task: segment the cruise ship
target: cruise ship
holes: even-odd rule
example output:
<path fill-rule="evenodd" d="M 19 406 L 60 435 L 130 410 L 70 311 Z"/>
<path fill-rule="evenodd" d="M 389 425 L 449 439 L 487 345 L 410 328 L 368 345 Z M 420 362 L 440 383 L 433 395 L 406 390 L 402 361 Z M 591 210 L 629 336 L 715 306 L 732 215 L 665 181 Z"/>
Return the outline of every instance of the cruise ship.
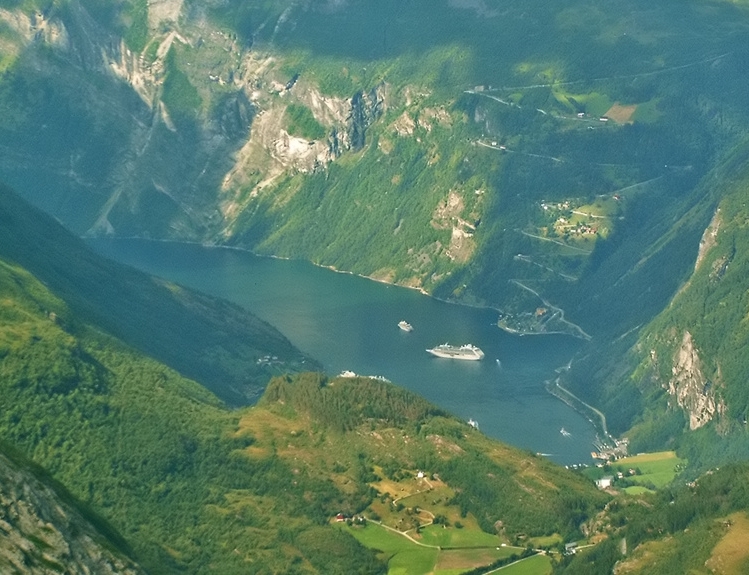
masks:
<path fill-rule="evenodd" d="M 437 346 L 431 349 L 425 350 L 429 353 L 438 357 L 451 359 L 470 360 L 481 360 L 484 356 L 484 352 L 479 348 L 470 344 L 459 346 L 453 346 L 446 343 Z"/>

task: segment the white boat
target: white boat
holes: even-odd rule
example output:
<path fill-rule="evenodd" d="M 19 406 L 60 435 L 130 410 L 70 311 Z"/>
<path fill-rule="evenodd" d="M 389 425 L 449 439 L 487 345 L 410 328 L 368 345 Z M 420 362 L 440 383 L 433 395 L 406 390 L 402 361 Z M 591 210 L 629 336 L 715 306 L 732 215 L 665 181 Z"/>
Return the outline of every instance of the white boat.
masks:
<path fill-rule="evenodd" d="M 405 320 L 401 320 L 398 324 L 399 328 L 404 331 L 409 332 L 413 331 L 413 326 Z"/>
<path fill-rule="evenodd" d="M 470 360 L 481 360 L 484 356 L 484 352 L 479 348 L 471 344 L 468 344 L 460 346 L 453 346 L 446 343 L 430 349 L 425 350 L 429 353 L 438 357 L 451 359 Z"/>
<path fill-rule="evenodd" d="M 563 427 L 560 429 L 560 433 L 565 437 L 570 437 L 571 435 L 572 434 Z"/>

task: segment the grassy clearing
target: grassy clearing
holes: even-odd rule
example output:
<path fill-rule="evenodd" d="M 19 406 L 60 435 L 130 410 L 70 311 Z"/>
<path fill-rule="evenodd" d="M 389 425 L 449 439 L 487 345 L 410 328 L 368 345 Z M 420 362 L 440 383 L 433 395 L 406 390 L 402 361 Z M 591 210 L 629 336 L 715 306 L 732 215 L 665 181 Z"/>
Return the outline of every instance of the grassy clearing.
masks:
<path fill-rule="evenodd" d="M 443 575 L 457 574 L 476 567 L 489 564 L 499 559 L 508 557 L 521 551 L 519 548 L 499 546 L 497 537 L 477 530 L 447 528 L 436 525 L 422 529 L 420 534 L 410 531 L 408 535 L 412 540 L 381 525 L 370 521 L 366 526 L 350 526 L 343 524 L 336 524 L 337 528 L 345 529 L 366 547 L 380 551 L 388 561 L 388 575 L 439 573 Z M 530 573 L 541 573 L 544 571 L 530 571 Z M 449 549 L 441 549 L 437 547 L 453 547 Z"/>
<path fill-rule="evenodd" d="M 646 123 L 653 123 L 657 121 L 661 115 L 657 108 L 659 99 L 655 99 L 638 105 L 636 110 L 630 119 L 635 122 Z"/>
<path fill-rule="evenodd" d="M 631 495 L 636 495 L 646 493 L 654 493 L 654 491 L 643 486 L 633 486 L 624 488 L 624 492 Z"/>
<path fill-rule="evenodd" d="M 552 567 L 550 558 L 545 555 L 536 555 L 499 569 L 492 573 L 501 573 L 501 575 L 548 575 L 552 573 Z"/>
<path fill-rule="evenodd" d="M 382 552 L 388 558 L 388 575 L 419 575 L 433 572 L 439 554 L 439 550 L 421 546 L 410 541 L 405 537 L 376 524 L 370 522 L 365 527 L 349 527 L 344 525 L 340 528 L 345 529 L 365 546 Z"/>
<path fill-rule="evenodd" d="M 462 549 L 441 551 L 436 566 L 435 572 L 444 574 L 451 573 L 459 573 L 469 569 L 489 564 L 494 561 L 511 555 L 514 550 L 506 548 L 493 548 L 489 549 Z"/>
<path fill-rule="evenodd" d="M 723 522 L 727 527 L 726 535 L 714 547 L 710 558 L 705 565 L 714 572 L 722 574 L 747 573 L 746 568 L 749 563 L 749 548 L 746 543 L 749 539 L 749 518 L 746 512 L 740 512 L 731 515 Z"/>
<path fill-rule="evenodd" d="M 583 112 L 592 116 L 603 116 L 615 104 L 607 95 L 596 92 L 592 92 L 587 94 L 572 94 L 558 88 L 554 88 L 554 97 L 561 103 L 564 103 L 571 107 L 577 112 Z"/>
<path fill-rule="evenodd" d="M 501 542 L 497 536 L 479 530 L 469 529 L 464 529 L 446 528 L 441 525 L 433 525 L 421 530 L 421 541 L 425 544 L 434 545 L 442 547 L 460 547 L 464 548 L 487 547 L 497 547 Z M 509 555 L 513 552 L 511 548 L 507 553 L 499 556 Z"/>
<path fill-rule="evenodd" d="M 648 453 L 622 459 L 617 461 L 614 467 L 625 471 L 631 468 L 639 469 L 642 473 L 640 475 L 630 476 L 631 480 L 641 485 L 652 485 L 658 488 L 662 487 L 670 483 L 681 469 L 686 466 L 687 461 L 678 457 L 673 451 Z"/>
<path fill-rule="evenodd" d="M 549 536 L 541 537 L 535 537 L 529 538 L 534 547 L 550 547 L 562 542 L 563 540 L 562 536 L 557 533 Z"/>

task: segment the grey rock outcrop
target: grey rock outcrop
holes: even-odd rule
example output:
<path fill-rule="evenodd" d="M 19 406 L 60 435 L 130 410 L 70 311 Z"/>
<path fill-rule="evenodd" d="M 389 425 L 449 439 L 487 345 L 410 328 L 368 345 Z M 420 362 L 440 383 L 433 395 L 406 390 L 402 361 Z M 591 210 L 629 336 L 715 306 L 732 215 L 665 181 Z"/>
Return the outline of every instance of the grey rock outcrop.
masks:
<path fill-rule="evenodd" d="M 135 562 L 115 550 L 115 546 L 103 535 L 73 506 L 61 498 L 57 491 L 39 479 L 29 470 L 18 465 L 0 452 L 0 572 L 30 574 L 67 573 L 139 575 L 145 573 Z"/>

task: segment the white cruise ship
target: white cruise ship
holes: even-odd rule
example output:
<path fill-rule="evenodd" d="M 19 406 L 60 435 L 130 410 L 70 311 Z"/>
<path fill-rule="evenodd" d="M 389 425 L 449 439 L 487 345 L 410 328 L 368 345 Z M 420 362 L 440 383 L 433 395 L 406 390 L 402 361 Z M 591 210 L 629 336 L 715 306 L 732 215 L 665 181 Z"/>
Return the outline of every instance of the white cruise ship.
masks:
<path fill-rule="evenodd" d="M 484 352 L 479 348 L 470 344 L 459 346 L 453 346 L 446 343 L 430 349 L 425 350 L 429 353 L 438 357 L 451 359 L 470 360 L 481 360 L 484 356 Z"/>

